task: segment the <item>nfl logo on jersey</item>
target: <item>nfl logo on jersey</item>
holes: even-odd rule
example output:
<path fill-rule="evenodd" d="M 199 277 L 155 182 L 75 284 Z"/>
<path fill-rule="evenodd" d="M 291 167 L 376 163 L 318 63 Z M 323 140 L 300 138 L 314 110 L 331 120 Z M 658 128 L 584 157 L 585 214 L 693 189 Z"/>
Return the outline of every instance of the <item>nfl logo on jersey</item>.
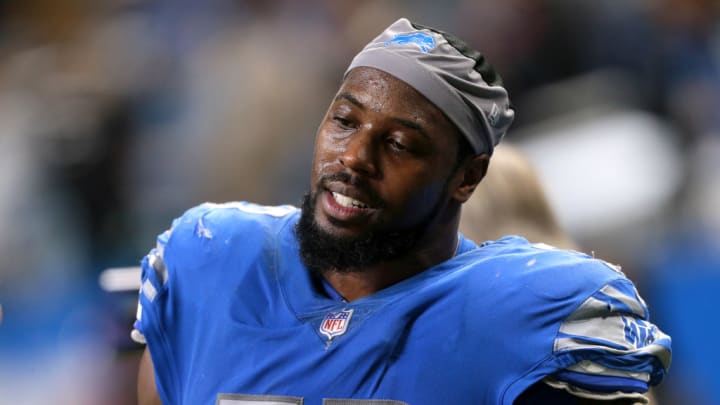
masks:
<path fill-rule="evenodd" d="M 319 331 L 330 340 L 335 337 L 344 334 L 346 331 L 354 309 L 348 309 L 329 313 L 322 320 Z"/>

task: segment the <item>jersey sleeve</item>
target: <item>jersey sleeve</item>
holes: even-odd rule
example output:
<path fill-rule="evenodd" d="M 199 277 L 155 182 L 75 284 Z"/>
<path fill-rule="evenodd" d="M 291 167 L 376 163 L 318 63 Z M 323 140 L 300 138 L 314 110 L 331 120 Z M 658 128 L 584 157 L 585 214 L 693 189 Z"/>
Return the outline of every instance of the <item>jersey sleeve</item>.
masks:
<path fill-rule="evenodd" d="M 131 335 L 133 340 L 147 345 L 154 363 L 156 386 L 163 403 L 178 403 L 177 395 L 184 380 L 179 365 L 184 361 L 177 349 L 180 345 L 177 331 L 187 315 L 178 313 L 178 308 L 185 300 L 178 290 L 182 283 L 178 283 L 178 277 L 192 269 L 193 260 L 198 260 L 199 247 L 203 245 L 196 240 L 207 239 L 208 230 L 203 227 L 203 217 L 213 209 L 209 204 L 203 204 L 186 211 L 183 215 L 173 221 L 170 229 L 160 234 L 157 238 L 156 246 L 141 260 L 141 285 L 139 290 L 137 316 Z"/>
<path fill-rule="evenodd" d="M 182 285 L 191 286 L 190 291 L 212 276 L 207 276 L 200 270 L 210 266 L 208 260 L 224 255 L 231 238 L 243 239 L 241 252 L 249 257 L 262 248 L 264 232 L 298 211 L 295 207 L 287 205 L 279 206 L 263 206 L 245 202 L 234 202 L 221 204 L 206 203 L 192 208 L 173 221 L 171 228 L 158 236 L 156 245 L 141 261 L 141 283 L 136 317 L 131 334 L 132 339 L 143 344 L 147 343 L 149 335 L 157 336 L 157 340 L 163 340 L 167 328 L 178 328 L 179 311 L 177 307 L 178 299 L 193 299 L 180 295 L 189 293 L 177 289 Z M 175 292 L 168 293 L 169 288 Z"/>
<path fill-rule="evenodd" d="M 139 295 L 136 316 L 131 333 L 131 338 L 135 341 L 142 344 L 146 344 L 143 323 L 143 301 L 148 301 L 152 303 L 159 292 L 164 290 L 167 282 L 168 274 L 163 259 L 164 249 L 173 228 L 158 235 L 156 247 L 151 250 L 143 259 L 141 263 L 141 286 L 139 291 Z"/>
<path fill-rule="evenodd" d="M 164 259 L 166 247 L 171 237 L 183 223 L 192 222 L 192 218 L 200 215 L 204 211 L 203 206 L 198 206 L 188 211 L 180 217 L 175 219 L 169 229 L 157 236 L 156 245 L 141 261 L 141 285 L 139 291 L 138 303 L 136 316 L 131 333 L 131 338 L 138 343 L 147 344 L 146 331 L 148 319 L 143 314 L 147 312 L 146 308 L 150 308 L 157 305 L 157 298 L 166 292 L 169 275 Z"/>
<path fill-rule="evenodd" d="M 671 339 L 650 321 L 648 308 L 632 283 L 625 277 L 606 284 L 583 302 L 561 325 L 553 347 L 555 356 L 564 360 L 567 367 L 545 378 L 545 382 L 552 387 L 562 389 L 581 397 L 605 400 L 627 398 L 646 403 L 644 395 L 651 385 L 656 385 L 662 380 L 670 365 L 671 357 Z"/>

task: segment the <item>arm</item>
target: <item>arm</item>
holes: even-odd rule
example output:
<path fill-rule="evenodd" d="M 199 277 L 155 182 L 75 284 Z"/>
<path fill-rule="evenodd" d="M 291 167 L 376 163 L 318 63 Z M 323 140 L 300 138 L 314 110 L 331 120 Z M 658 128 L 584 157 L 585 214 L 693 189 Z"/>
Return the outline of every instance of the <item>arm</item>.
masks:
<path fill-rule="evenodd" d="M 174 220 L 170 229 L 160 234 L 157 238 L 157 245 L 143 259 L 141 263 L 142 272 L 137 315 L 130 337 L 139 344 L 147 345 L 147 340 L 151 340 L 165 324 L 164 315 L 168 284 L 169 273 L 165 263 L 164 254 L 172 233 L 176 231 L 176 226 L 183 223 L 188 224 L 182 232 L 193 235 L 193 226 L 201 215 L 207 211 L 207 206 L 198 206 L 188 211 L 181 217 Z M 139 366 L 137 384 L 138 405 L 164 405 L 158 391 L 156 372 L 148 347 L 145 347 Z M 167 366 L 172 362 L 162 355 L 162 350 L 158 349 L 158 353 L 154 353 L 163 365 Z M 169 385 L 173 383 L 172 379 L 164 378 L 164 383 Z M 173 402 L 173 397 L 169 396 L 165 398 L 168 403 Z M 151 335 L 146 340 L 146 331 Z M 163 376 L 162 369 L 158 375 Z"/>
<path fill-rule="evenodd" d="M 139 405 L 163 405 L 156 388 L 154 369 L 149 350 L 145 348 L 140 364 L 137 384 L 138 402 Z"/>
<path fill-rule="evenodd" d="M 543 394 L 566 391 L 569 399 L 560 403 L 579 404 L 645 404 L 652 400 L 649 389 L 660 382 L 669 368 L 671 339 L 649 321 L 649 310 L 632 283 L 626 277 L 613 280 L 601 281 L 604 285 L 597 289 L 568 315 L 564 319 L 553 342 L 553 351 L 564 364 L 561 368 L 545 376 L 543 380 L 524 392 L 522 396 L 529 399 L 528 404 L 535 403 L 531 400 L 549 398 Z M 600 281 L 604 278 L 600 264 L 619 273 L 617 269 L 601 261 L 589 261 L 569 275 L 591 276 L 594 271 Z M 546 385 L 554 389 L 532 392 L 538 385 Z"/>

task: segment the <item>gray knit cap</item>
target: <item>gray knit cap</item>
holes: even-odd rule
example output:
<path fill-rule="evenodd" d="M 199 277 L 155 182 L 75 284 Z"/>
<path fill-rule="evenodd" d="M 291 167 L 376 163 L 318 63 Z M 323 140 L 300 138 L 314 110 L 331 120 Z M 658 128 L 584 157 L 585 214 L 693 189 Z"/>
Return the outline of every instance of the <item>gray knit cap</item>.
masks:
<path fill-rule="evenodd" d="M 510 105 L 508 95 L 498 76 L 480 53 L 468 47 L 464 42 L 442 31 L 412 23 L 404 17 L 392 24 L 355 56 L 345 74 L 355 67 L 363 66 L 376 68 L 392 75 L 405 82 L 423 95 L 442 111 L 457 127 L 470 143 L 476 154 L 485 153 L 492 154 L 494 148 L 504 136 L 514 117 L 514 112 Z"/>

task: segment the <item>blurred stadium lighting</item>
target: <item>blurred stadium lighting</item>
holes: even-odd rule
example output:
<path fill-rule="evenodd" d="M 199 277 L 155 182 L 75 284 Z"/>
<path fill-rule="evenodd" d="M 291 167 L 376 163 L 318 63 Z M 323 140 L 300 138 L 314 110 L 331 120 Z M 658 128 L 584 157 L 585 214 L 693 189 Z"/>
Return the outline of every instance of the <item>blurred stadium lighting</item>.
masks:
<path fill-rule="evenodd" d="M 681 154 L 673 140 L 677 138 L 667 124 L 655 116 L 641 111 L 625 110 L 594 112 L 586 110 L 561 118 L 556 118 L 528 130 L 526 141 L 517 143 L 536 165 L 547 191 L 549 200 L 556 210 L 561 223 L 571 234 L 581 237 L 591 237 L 641 223 L 659 213 L 680 187 L 684 171 Z"/>
<path fill-rule="evenodd" d="M 104 291 L 111 292 L 136 291 L 140 289 L 141 271 L 141 267 L 117 267 L 115 268 L 109 268 L 102 271 L 99 276 L 99 285 Z"/>

